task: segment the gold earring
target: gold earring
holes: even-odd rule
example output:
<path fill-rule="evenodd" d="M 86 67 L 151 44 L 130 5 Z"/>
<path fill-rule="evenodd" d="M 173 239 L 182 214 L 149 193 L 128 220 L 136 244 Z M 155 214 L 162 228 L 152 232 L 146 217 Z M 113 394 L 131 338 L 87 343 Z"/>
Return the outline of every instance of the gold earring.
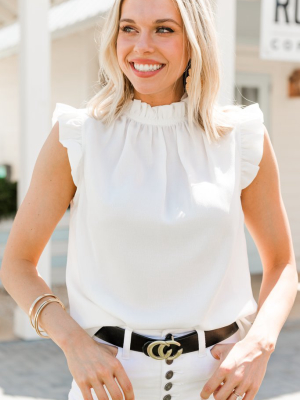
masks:
<path fill-rule="evenodd" d="M 188 77 L 186 79 L 186 90 L 189 95 L 189 90 L 191 78 L 191 67 L 188 71 Z"/>

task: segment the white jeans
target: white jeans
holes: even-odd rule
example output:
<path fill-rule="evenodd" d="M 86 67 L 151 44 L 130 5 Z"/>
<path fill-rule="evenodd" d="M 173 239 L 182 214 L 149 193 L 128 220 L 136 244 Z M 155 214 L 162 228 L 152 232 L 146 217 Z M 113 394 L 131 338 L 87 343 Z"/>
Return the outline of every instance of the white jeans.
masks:
<path fill-rule="evenodd" d="M 199 342 L 199 350 L 193 352 L 182 354 L 177 358 L 173 360 L 172 364 L 168 365 L 165 360 L 156 360 L 140 352 L 129 350 L 132 330 L 125 326 L 124 346 L 118 348 L 117 358 L 122 364 L 133 386 L 135 400 L 199 400 L 201 391 L 204 385 L 213 374 L 220 364 L 220 360 L 215 359 L 209 350 L 214 346 L 205 347 L 204 332 L 197 329 Z M 166 334 L 170 332 L 174 335 L 174 339 L 192 331 L 185 331 L 180 333 L 175 330 L 167 330 L 155 332 L 158 335 L 153 335 L 154 331 L 139 330 L 135 332 L 157 339 L 164 339 Z M 74 378 L 70 389 L 68 400 L 83 400 L 82 394 Z M 240 335 L 239 330 L 232 335 L 219 343 L 237 343 L 240 339 Z M 93 339 L 99 342 L 111 344 L 94 336 Z M 98 399 L 93 389 L 90 389 L 94 400 Z M 104 384 L 104 388 L 110 400 L 112 399 Z M 174 372 L 168 374 L 169 380 L 165 375 L 170 371 Z M 213 399 L 213 394 L 208 398 Z"/>

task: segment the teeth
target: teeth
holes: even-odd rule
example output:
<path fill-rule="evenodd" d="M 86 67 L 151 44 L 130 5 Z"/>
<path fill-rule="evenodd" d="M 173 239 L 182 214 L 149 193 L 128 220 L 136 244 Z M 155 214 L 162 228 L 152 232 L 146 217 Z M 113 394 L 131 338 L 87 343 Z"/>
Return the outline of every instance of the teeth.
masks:
<path fill-rule="evenodd" d="M 151 71 L 155 71 L 161 68 L 162 68 L 162 64 L 160 65 L 154 65 L 142 64 L 138 64 L 134 63 L 134 68 L 139 71 L 146 72 Z"/>

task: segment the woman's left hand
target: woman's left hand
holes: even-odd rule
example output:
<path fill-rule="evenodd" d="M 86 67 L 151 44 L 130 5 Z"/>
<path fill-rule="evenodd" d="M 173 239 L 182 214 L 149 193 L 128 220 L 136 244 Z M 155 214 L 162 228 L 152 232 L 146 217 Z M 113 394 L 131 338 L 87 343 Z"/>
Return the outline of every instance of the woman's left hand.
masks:
<path fill-rule="evenodd" d="M 213 357 L 220 360 L 220 365 L 203 387 L 200 395 L 202 399 L 208 399 L 213 393 L 215 400 L 237 400 L 237 395 L 243 396 L 243 400 L 253 400 L 259 389 L 265 375 L 268 361 L 274 349 L 270 350 L 267 346 L 264 346 L 258 342 L 244 338 L 236 343 L 216 344 L 211 350 Z"/>

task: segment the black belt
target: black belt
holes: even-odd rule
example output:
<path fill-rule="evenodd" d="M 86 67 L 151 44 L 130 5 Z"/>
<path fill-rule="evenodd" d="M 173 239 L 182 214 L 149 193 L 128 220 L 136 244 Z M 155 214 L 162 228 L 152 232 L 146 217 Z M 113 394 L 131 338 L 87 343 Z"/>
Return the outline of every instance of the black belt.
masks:
<path fill-rule="evenodd" d="M 130 350 L 142 352 L 146 355 L 158 360 L 167 359 L 173 359 L 183 354 L 199 350 L 198 334 L 196 330 L 192 332 L 175 338 L 171 333 L 168 333 L 164 339 L 160 340 L 155 339 L 132 332 Z M 205 337 L 206 347 L 209 347 L 222 341 L 234 334 L 239 328 L 236 322 L 230 324 L 230 325 L 212 330 L 204 331 Z M 103 326 L 94 335 L 103 340 L 119 347 L 123 347 L 125 331 L 125 329 L 117 326 Z M 167 346 L 167 352 L 163 351 Z"/>

